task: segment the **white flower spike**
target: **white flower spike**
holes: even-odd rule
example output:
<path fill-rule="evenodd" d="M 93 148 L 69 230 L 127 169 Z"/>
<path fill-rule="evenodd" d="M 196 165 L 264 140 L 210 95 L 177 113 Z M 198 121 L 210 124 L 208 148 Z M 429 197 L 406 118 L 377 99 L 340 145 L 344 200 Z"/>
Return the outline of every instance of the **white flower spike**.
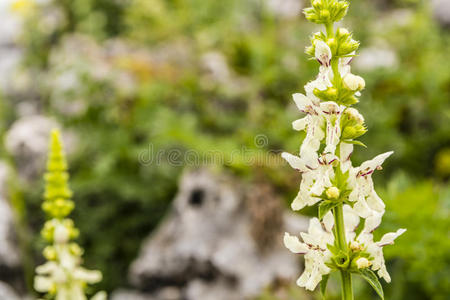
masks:
<path fill-rule="evenodd" d="M 325 32 L 313 34 L 312 45 L 305 51 L 319 62 L 319 72 L 315 80 L 309 82 L 304 86 L 305 94 L 297 93 L 292 96 L 299 111 L 307 115 L 292 123 L 293 130 L 306 132 L 298 156 L 283 151 L 282 156 L 292 168 L 300 172 L 302 177 L 298 193 L 291 205 L 292 210 L 299 210 L 307 206 L 318 205 L 319 218 L 311 218 L 308 233 L 300 233 L 302 240 L 287 233 L 284 237 L 284 244 L 291 252 L 305 255 L 305 270 L 297 281 L 298 285 L 309 290 L 314 290 L 323 277 L 333 271 L 339 271 L 342 279 L 342 300 L 353 300 L 351 275 L 361 274 L 376 290 L 379 295 L 383 297 L 378 278 L 373 272 L 388 282 L 391 280 L 385 264 L 382 250 L 384 246 L 392 244 L 397 237 L 404 233 L 405 229 L 386 234 L 377 242 L 373 242 L 373 231 L 380 225 L 385 209 L 385 204 L 375 191 L 372 176 L 374 170 L 380 170 L 383 163 L 393 152 L 383 153 L 357 167 L 352 166 L 351 158 L 355 145 L 365 145 L 355 139 L 366 133 L 364 118 L 355 108 L 349 107 L 358 102 L 357 98 L 365 87 L 365 79 L 351 73 L 351 63 L 359 44 L 345 28 L 334 30 L 333 23 L 341 19 L 347 12 L 348 2 L 344 0 L 314 0 L 313 6 L 304 10 L 307 19 L 313 22 L 325 25 Z"/>

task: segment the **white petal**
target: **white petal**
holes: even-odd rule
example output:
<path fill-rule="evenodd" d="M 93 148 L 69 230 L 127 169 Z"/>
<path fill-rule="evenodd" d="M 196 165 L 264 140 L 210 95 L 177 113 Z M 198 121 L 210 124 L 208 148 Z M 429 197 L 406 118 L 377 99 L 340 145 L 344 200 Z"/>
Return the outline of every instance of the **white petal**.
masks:
<path fill-rule="evenodd" d="M 386 266 L 383 264 L 381 268 L 380 268 L 378 272 L 378 276 L 382 278 L 388 283 L 392 282 L 391 281 L 391 278 L 388 272 L 387 271 Z"/>
<path fill-rule="evenodd" d="M 301 119 L 295 120 L 292 124 L 294 130 L 300 131 L 305 129 L 307 125 L 307 122 L 309 117 L 307 116 Z"/>
<path fill-rule="evenodd" d="M 378 246 L 382 247 L 386 245 L 389 245 L 394 244 L 394 240 L 399 236 L 406 232 L 406 229 L 400 229 L 395 232 L 395 233 L 393 232 L 385 234 L 377 244 L 378 244 Z"/>
<path fill-rule="evenodd" d="M 88 283 L 96 283 L 102 280 L 102 273 L 99 271 L 93 270 L 89 270 L 79 267 L 73 272 L 73 276 L 78 279 L 84 281 Z"/>
<path fill-rule="evenodd" d="M 375 191 L 376 190 L 372 190 L 371 194 L 367 197 L 367 203 L 371 209 L 372 209 L 378 212 L 384 212 L 385 208 L 385 205 L 381 198 L 379 197 Z"/>
<path fill-rule="evenodd" d="M 307 283 L 310 276 L 310 272 L 307 272 L 306 269 L 298 279 L 297 278 L 296 284 L 301 287 L 305 287 L 306 283 Z"/>
<path fill-rule="evenodd" d="M 377 156 L 371 160 L 367 161 L 362 164 L 361 165 L 360 170 L 363 171 L 367 169 L 369 170 L 373 170 L 382 165 L 383 163 L 388 157 L 394 153 L 393 151 L 389 151 L 389 152 L 384 153 Z"/>
<path fill-rule="evenodd" d="M 107 298 L 107 296 L 106 292 L 102 291 L 101 291 L 97 293 L 90 299 L 93 300 L 106 300 Z"/>
<path fill-rule="evenodd" d="M 48 261 L 50 262 L 47 262 L 42 265 L 41 265 L 36 268 L 36 273 L 41 275 L 44 274 L 49 274 L 53 273 L 57 268 L 58 270 L 58 266 L 55 262 L 51 261 Z"/>
<path fill-rule="evenodd" d="M 308 170 L 305 165 L 305 164 L 300 157 L 292 155 L 292 154 L 285 152 L 284 151 L 281 155 L 290 165 L 293 168 L 301 172 L 305 172 L 308 171 Z"/>
<path fill-rule="evenodd" d="M 308 230 L 308 233 L 315 235 L 313 236 L 319 235 L 323 232 L 322 227 L 318 218 L 315 217 L 310 219 Z"/>
<path fill-rule="evenodd" d="M 300 242 L 297 236 L 292 236 L 288 233 L 286 232 L 283 239 L 285 247 L 289 249 L 291 252 L 299 254 L 303 254 L 307 253 L 309 249 L 308 248 L 305 244 Z"/>
<path fill-rule="evenodd" d="M 297 93 L 293 94 L 293 99 L 295 103 L 299 110 L 304 112 L 305 111 L 307 106 L 312 104 L 310 99 L 304 95 L 300 93 Z"/>
<path fill-rule="evenodd" d="M 303 208 L 307 205 L 308 205 L 308 202 L 303 198 L 308 196 L 304 195 L 303 194 L 301 190 L 291 204 L 291 208 L 295 211 L 301 210 Z"/>
<path fill-rule="evenodd" d="M 340 112 L 340 108 L 338 104 L 332 101 L 328 101 L 326 102 L 321 102 L 320 105 L 321 110 L 325 113 L 330 114 L 335 114 Z"/>
<path fill-rule="evenodd" d="M 328 232 L 332 232 L 332 229 L 334 225 L 334 219 L 333 215 L 330 210 L 323 218 L 323 221 L 325 228 Z"/>
<path fill-rule="evenodd" d="M 357 227 L 360 221 L 359 215 L 348 205 L 344 205 L 343 209 L 344 215 L 344 224 L 346 231 L 353 232 Z"/>
<path fill-rule="evenodd" d="M 364 228 L 364 232 L 369 233 L 373 232 L 380 224 L 382 219 L 383 214 L 374 212 L 372 216 L 368 217 L 365 221 Z"/>
<path fill-rule="evenodd" d="M 352 144 L 342 142 L 340 145 L 340 150 L 341 168 L 342 172 L 346 172 L 350 169 L 351 165 L 350 157 L 353 152 L 354 145 Z"/>
<path fill-rule="evenodd" d="M 353 209 L 359 216 L 363 218 L 367 218 L 372 215 L 372 212 L 364 199 L 360 197 L 358 201 L 355 204 L 353 208 Z"/>
<path fill-rule="evenodd" d="M 44 293 L 48 291 L 52 288 L 53 284 L 53 282 L 49 277 L 41 276 L 35 276 L 34 281 L 34 288 L 36 291 Z"/>

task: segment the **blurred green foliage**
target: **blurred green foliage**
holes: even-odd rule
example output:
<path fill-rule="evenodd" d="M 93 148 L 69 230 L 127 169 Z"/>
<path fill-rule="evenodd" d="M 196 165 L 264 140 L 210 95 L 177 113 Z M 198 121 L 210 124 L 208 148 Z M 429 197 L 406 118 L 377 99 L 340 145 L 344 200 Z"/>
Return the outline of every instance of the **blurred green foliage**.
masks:
<path fill-rule="evenodd" d="M 70 157 L 72 183 L 76 204 L 74 218 L 83 234 L 80 243 L 86 250 L 86 266 L 102 270 L 106 277 L 100 288 L 110 290 L 125 284 L 128 264 L 136 256 L 141 242 L 156 225 L 166 211 L 176 191 L 176 183 L 183 166 L 182 155 L 192 150 L 202 153 L 217 151 L 229 158 L 224 165 L 245 179 L 256 175 L 268 177 L 289 202 L 297 191 L 299 179 L 281 164 L 248 163 L 248 154 L 284 150 L 295 152 L 302 136 L 291 131 L 291 122 L 300 117 L 289 95 L 302 90 L 302 86 L 314 77 L 318 66 L 315 61 L 308 61 L 303 53 L 311 33 L 319 28 L 306 22 L 303 16 L 287 17 L 274 12 L 264 1 L 158 0 L 111 1 L 103 0 L 59 0 L 50 5 L 64 16 L 57 27 L 38 26 L 49 8 L 43 6 L 28 16 L 21 42 L 27 55 L 23 66 L 35 74 L 47 74 L 34 77 L 36 97 L 32 98 L 44 113 L 57 118 L 66 129 L 76 133 L 78 142 Z M 450 33 L 432 20 L 428 1 L 355 1 L 351 2 L 346 24 L 365 48 L 383 41 L 396 55 L 396 66 L 353 71 L 366 79 L 367 87 L 357 107 L 365 117 L 369 132 L 361 139 L 369 148 L 354 152 L 355 163 L 392 149 L 396 152 L 385 166 L 384 174 L 376 178 L 378 184 L 386 184 L 398 169 L 410 175 L 396 178 L 388 186 L 385 197 L 388 211 L 386 229 L 404 227 L 409 231 L 386 254 L 391 257 L 394 276 L 390 299 L 444 299 L 449 285 L 448 190 L 443 187 L 450 174 L 450 59 Z M 41 202 L 42 182 L 36 181 L 22 187 L 29 213 L 36 211 Z M 57 93 L 52 79 L 67 73 L 74 74 L 79 83 L 75 88 Z M 107 76 L 99 78 L 95 61 L 99 51 L 105 51 L 104 61 L 109 67 Z M 86 108 L 75 114 L 67 114 L 61 108 L 69 107 L 72 101 L 81 101 Z M 28 213 L 31 228 L 39 228 L 43 215 Z M 142 159 L 157 153 L 164 153 L 162 163 L 146 163 Z M 12 122 L 15 116 L 13 99 L 6 105 L 10 112 L 5 122 Z M 86 51 L 95 55 L 64 58 L 66 54 Z M 257 134 L 267 135 L 267 144 L 254 144 Z M 106 45 L 119 40 L 124 47 L 113 50 Z M 133 79 L 128 89 L 120 75 L 125 74 Z M 64 51 L 65 41 L 75 37 L 75 43 Z M 37 254 L 42 244 L 37 240 L 34 244 Z"/>

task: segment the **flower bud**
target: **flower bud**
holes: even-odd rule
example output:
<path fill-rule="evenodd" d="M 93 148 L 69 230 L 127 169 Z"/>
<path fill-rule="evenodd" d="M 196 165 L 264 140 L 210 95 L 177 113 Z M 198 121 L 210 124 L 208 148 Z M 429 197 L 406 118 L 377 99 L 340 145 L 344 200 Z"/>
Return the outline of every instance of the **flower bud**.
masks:
<path fill-rule="evenodd" d="M 361 245 L 356 241 L 351 241 L 349 246 L 351 250 L 356 252 L 357 251 L 361 251 L 362 249 Z"/>
<path fill-rule="evenodd" d="M 331 53 L 336 53 L 337 46 L 337 42 L 335 38 L 331 38 L 327 40 L 327 43 L 331 51 Z"/>
<path fill-rule="evenodd" d="M 57 226 L 56 224 L 54 231 L 54 235 L 53 237 L 55 242 L 59 244 L 61 244 L 65 243 L 69 240 L 70 234 L 70 229 L 65 226 L 62 224 L 58 224 Z"/>
<path fill-rule="evenodd" d="M 57 254 L 55 248 L 51 246 L 46 246 L 43 251 L 43 253 L 44 257 L 48 260 L 56 260 L 57 258 Z"/>
<path fill-rule="evenodd" d="M 354 108 L 347 108 L 345 111 L 345 113 L 347 116 L 349 120 L 355 121 L 359 124 L 363 124 L 364 123 L 364 119 L 362 115 Z"/>
<path fill-rule="evenodd" d="M 349 73 L 344 77 L 343 81 L 345 86 L 349 89 L 353 91 L 358 91 L 364 89 L 365 85 L 365 82 L 363 78 L 359 76 Z"/>
<path fill-rule="evenodd" d="M 320 11 L 320 17 L 325 20 L 328 20 L 330 17 L 330 12 L 326 9 L 324 9 Z"/>
<path fill-rule="evenodd" d="M 349 31 L 345 28 L 339 28 L 337 32 L 337 36 L 342 37 L 350 35 Z"/>
<path fill-rule="evenodd" d="M 340 193 L 339 189 L 336 187 L 333 186 L 329 188 L 326 191 L 326 195 L 331 199 L 337 199 L 339 197 Z"/>
<path fill-rule="evenodd" d="M 360 258 L 356 260 L 356 264 L 359 270 L 360 269 L 361 269 L 369 267 L 371 265 L 370 261 L 366 258 L 364 257 L 360 257 Z"/>

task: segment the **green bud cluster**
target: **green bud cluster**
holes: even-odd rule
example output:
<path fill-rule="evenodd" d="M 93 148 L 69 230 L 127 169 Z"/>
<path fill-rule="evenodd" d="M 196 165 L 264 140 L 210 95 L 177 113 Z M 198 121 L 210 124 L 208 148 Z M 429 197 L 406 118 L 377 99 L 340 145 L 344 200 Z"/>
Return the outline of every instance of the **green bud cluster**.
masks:
<path fill-rule="evenodd" d="M 330 46 L 332 52 L 334 56 L 342 57 L 343 56 L 349 55 L 354 51 L 355 51 L 359 48 L 359 44 L 361 44 L 357 41 L 352 39 L 352 35 L 351 34 L 347 29 L 343 28 L 339 28 L 336 32 L 335 37 L 335 41 L 336 47 L 334 47 L 334 49 Z"/>
<path fill-rule="evenodd" d="M 46 183 L 45 187 L 44 200 L 42 208 L 50 218 L 54 218 L 61 219 L 70 214 L 74 207 L 74 203 L 71 199 L 72 193 L 68 185 L 69 176 L 67 172 L 67 164 L 63 150 L 62 144 L 60 140 L 60 136 L 58 130 L 53 130 L 51 134 L 50 151 L 47 166 L 47 171 L 44 177 Z"/>
<path fill-rule="evenodd" d="M 315 54 L 315 46 L 316 42 L 320 40 L 326 43 L 330 48 L 331 52 L 334 57 L 342 57 L 351 56 L 352 52 L 356 51 L 359 47 L 360 43 L 352 38 L 352 34 L 344 28 L 337 29 L 334 37 L 329 38 L 322 32 L 317 32 L 313 34 L 310 38 L 311 42 L 311 46 L 305 48 L 305 53 L 313 58 Z"/>
<path fill-rule="evenodd" d="M 319 98 L 323 101 L 332 101 L 342 105 L 350 106 L 358 102 L 358 99 L 354 96 L 355 92 L 342 86 L 338 89 L 332 86 L 333 87 L 328 87 L 327 89 L 322 91 L 323 90 L 315 89 L 313 92 L 315 96 Z"/>
<path fill-rule="evenodd" d="M 347 270 L 353 273 L 358 273 L 359 269 L 368 267 L 373 259 L 370 254 L 364 251 L 364 245 L 358 245 L 358 247 L 353 247 L 352 243 L 349 243 L 347 249 L 348 250 L 343 250 L 333 245 L 328 245 L 328 248 L 333 255 L 331 261 L 326 265 L 332 269 L 341 270 Z M 361 259 L 366 262 L 365 266 L 360 263 Z"/>
<path fill-rule="evenodd" d="M 307 20 L 319 24 L 326 24 L 339 21 L 346 15 L 349 5 L 348 1 L 328 0 L 313 0 L 312 3 L 312 7 L 305 8 L 303 11 L 305 15 Z"/>
<path fill-rule="evenodd" d="M 342 130 L 341 139 L 346 140 L 355 139 L 361 136 L 367 132 L 367 129 L 364 123 L 364 119 L 352 108 L 347 108 L 344 112 L 341 118 L 340 125 Z"/>
<path fill-rule="evenodd" d="M 50 244 L 43 249 L 43 255 L 49 261 L 44 264 L 36 268 L 35 289 L 39 292 L 47 294 L 45 299 L 74 299 L 87 300 L 83 292 L 87 285 L 99 282 L 102 274 L 98 271 L 93 271 L 85 269 L 80 265 L 82 261 L 83 249 L 76 243 L 71 241 L 79 236 L 79 231 L 75 226 L 74 222 L 68 216 L 74 208 L 74 202 L 71 200 L 72 194 L 68 184 L 69 176 L 67 170 L 67 164 L 60 137 L 59 131 L 53 130 L 51 134 L 49 156 L 47 164 L 47 171 L 44 177 L 45 183 L 44 201 L 42 207 L 48 217 L 41 232 L 41 236 Z M 106 295 L 103 291 L 90 299 L 106 299 Z"/>

